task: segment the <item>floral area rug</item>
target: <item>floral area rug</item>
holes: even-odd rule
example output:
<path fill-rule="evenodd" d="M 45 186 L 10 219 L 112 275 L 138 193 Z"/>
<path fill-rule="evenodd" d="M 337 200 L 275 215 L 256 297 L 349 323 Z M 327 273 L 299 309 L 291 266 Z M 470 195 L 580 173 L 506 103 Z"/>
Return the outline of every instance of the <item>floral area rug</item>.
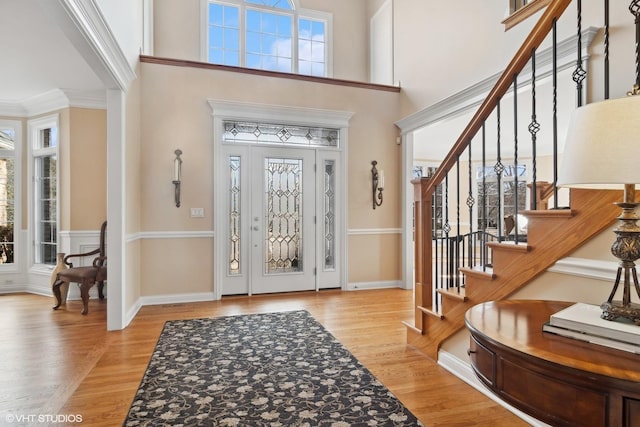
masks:
<path fill-rule="evenodd" d="M 174 321 L 169 321 L 165 325 L 123 426 L 335 426 L 422 426 L 415 416 L 318 322 L 306 311 L 286 312 Z"/>

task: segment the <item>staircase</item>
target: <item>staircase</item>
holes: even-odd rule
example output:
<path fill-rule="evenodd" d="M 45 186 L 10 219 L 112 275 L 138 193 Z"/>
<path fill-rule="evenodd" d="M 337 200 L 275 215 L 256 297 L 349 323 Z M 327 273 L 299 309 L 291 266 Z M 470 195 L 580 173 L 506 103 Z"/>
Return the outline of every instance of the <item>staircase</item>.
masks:
<path fill-rule="evenodd" d="M 622 191 L 570 190 L 570 209 L 560 209 L 557 205 L 557 189 L 554 184 L 536 180 L 535 153 L 533 163 L 533 181 L 527 184 L 532 191 L 531 210 L 518 212 L 517 189 L 515 194 L 516 214 L 524 215 L 528 220 L 526 242 L 519 241 L 517 231 L 513 242 L 502 236 L 499 224 L 497 242 L 480 241 L 480 247 L 488 247 L 492 254 L 490 261 L 478 266 L 470 244 L 459 254 L 457 249 L 442 251 L 453 268 L 441 268 L 436 237 L 458 244 L 462 235 L 486 234 L 486 217 L 472 196 L 472 169 L 471 142 L 482 131 L 482 165 L 484 170 L 485 144 L 484 130 L 488 118 L 497 110 L 498 126 L 500 122 L 500 102 L 511 87 L 515 98 L 518 91 L 517 78 L 527 64 L 533 64 L 532 95 L 535 104 L 535 52 L 547 35 L 554 31 L 556 23 L 572 0 L 552 0 L 516 54 L 433 176 L 414 182 L 415 254 L 415 311 L 413 324 L 405 323 L 407 330 L 407 342 L 436 361 L 441 343 L 464 327 L 464 315 L 470 307 L 483 302 L 507 298 L 556 263 L 612 224 L 619 213 L 619 209 L 614 203 L 622 200 Z M 466 183 L 466 178 L 460 178 L 461 160 L 464 152 L 468 153 L 468 179 L 469 195 L 460 193 L 460 182 Z M 448 193 L 450 180 L 456 183 L 458 193 L 451 196 L 459 204 L 448 205 L 449 195 L 442 201 L 435 191 L 445 185 Z M 582 60 L 579 52 L 574 80 L 577 84 L 578 106 L 582 105 Z M 535 146 L 537 120 L 534 109 L 533 115 L 523 119 L 532 121 L 529 129 Z M 438 274 L 448 275 L 446 287 L 439 287 Z M 514 158 L 510 159 L 518 172 L 517 134 Z M 500 132 L 498 132 L 497 166 L 502 166 L 500 155 Z M 546 209 L 550 196 L 554 198 L 555 209 Z M 457 214 L 457 224 L 449 228 L 449 221 Z M 578 3 L 578 22 L 580 23 L 580 3 Z M 449 260 L 455 251 L 455 264 Z M 499 175 L 497 187 L 502 188 Z M 453 237 L 448 233 L 453 228 Z M 557 162 L 557 151 L 553 159 Z M 479 229 L 473 230 L 476 223 Z"/>
<path fill-rule="evenodd" d="M 489 243 L 493 251 L 493 271 L 486 271 L 464 268 L 459 269 L 466 277 L 465 286 L 460 290 L 438 290 L 442 297 L 442 305 L 440 311 L 436 312 L 427 307 L 416 306 L 416 316 L 420 316 L 421 329 L 407 324 L 407 342 L 420 350 L 433 360 L 437 360 L 437 354 L 442 342 L 464 327 L 464 315 L 469 308 L 481 302 L 504 299 L 525 285 L 548 268 L 590 239 L 610 226 L 619 212 L 619 208 L 614 203 L 622 199 L 622 191 L 575 190 L 571 192 L 571 209 L 526 211 L 522 213 L 529 219 L 528 241 L 524 244 L 515 244 L 511 242 L 499 242 Z M 424 293 L 430 290 L 421 289 Z"/>

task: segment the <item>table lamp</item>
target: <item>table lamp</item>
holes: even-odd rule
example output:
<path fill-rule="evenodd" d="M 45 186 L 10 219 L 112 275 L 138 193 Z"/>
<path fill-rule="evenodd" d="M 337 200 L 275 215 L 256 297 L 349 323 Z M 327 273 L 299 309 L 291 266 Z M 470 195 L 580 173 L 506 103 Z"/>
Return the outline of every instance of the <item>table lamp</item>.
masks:
<path fill-rule="evenodd" d="M 608 300 L 601 305 L 603 319 L 612 320 L 619 318 L 627 318 L 640 326 L 640 305 L 631 301 L 631 280 L 640 298 L 640 289 L 634 261 L 640 258 L 640 227 L 636 224 L 638 217 L 635 211 L 639 203 L 635 203 L 635 185 L 640 182 L 640 96 L 629 96 L 624 98 L 592 103 L 575 110 L 571 117 L 557 184 L 562 187 L 593 189 L 624 189 L 623 201 L 616 204 L 622 209 L 617 227 L 614 231 L 617 237 L 611 248 L 612 254 L 620 260 L 614 286 Z M 621 276 L 623 281 L 623 294 L 621 300 L 613 300 L 621 281 Z"/>

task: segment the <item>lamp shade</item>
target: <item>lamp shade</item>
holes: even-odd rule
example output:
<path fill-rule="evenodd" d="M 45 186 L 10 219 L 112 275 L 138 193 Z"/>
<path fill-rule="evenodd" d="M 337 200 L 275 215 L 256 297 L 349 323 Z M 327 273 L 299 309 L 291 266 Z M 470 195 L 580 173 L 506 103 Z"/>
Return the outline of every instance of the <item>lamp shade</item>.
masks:
<path fill-rule="evenodd" d="M 640 96 L 628 96 L 628 97 L 589 104 L 575 110 L 571 116 L 561 165 L 558 177 L 558 185 L 566 187 L 601 189 L 621 189 L 621 184 L 640 184 Z"/>

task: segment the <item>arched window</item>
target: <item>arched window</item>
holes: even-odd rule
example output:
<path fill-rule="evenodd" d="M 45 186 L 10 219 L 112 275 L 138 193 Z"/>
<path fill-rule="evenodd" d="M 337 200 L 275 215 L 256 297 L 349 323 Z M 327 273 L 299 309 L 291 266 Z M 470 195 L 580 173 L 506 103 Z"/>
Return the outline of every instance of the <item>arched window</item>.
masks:
<path fill-rule="evenodd" d="M 325 77 L 331 77 L 329 39 L 331 19 L 330 14 L 300 9 L 292 0 L 206 0 L 206 30 L 203 56 L 207 62 L 217 64 Z"/>

